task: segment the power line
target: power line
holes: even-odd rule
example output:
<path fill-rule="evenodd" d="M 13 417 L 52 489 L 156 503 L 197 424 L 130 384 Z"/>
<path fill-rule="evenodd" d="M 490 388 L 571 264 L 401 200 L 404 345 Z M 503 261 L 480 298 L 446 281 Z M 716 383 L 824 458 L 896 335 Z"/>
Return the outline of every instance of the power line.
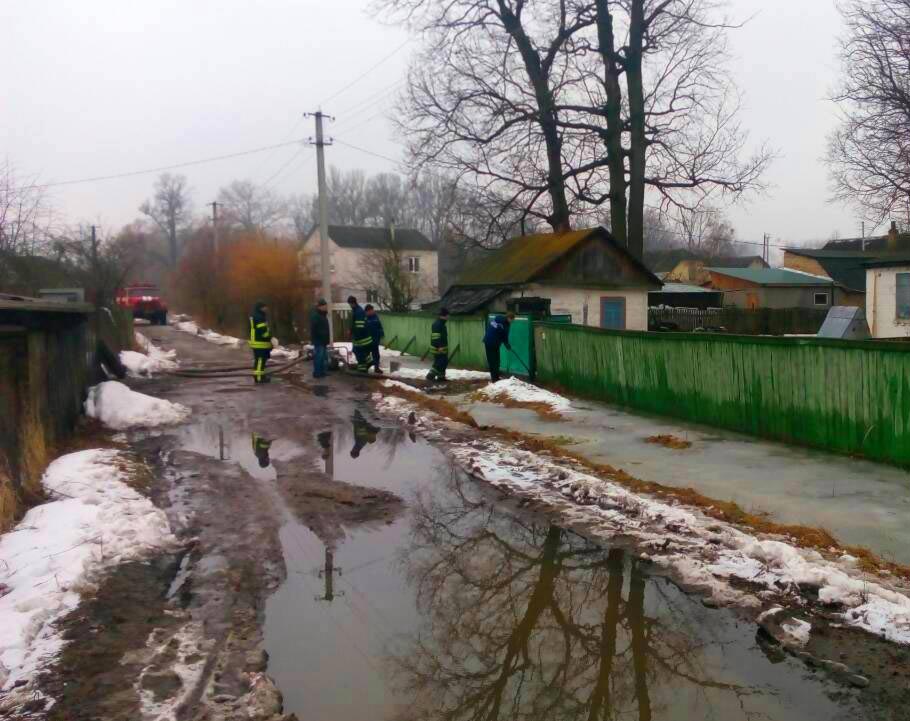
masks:
<path fill-rule="evenodd" d="M 18 187 L 13 190 L 19 190 L 39 189 L 104 181 L 150 174 L 225 160 L 256 154 L 279 148 L 297 144 L 305 141 L 302 139 L 275 144 L 238 152 L 189 161 L 163 166 L 102 176 L 98 176 L 46 183 L 41 183 Z"/>
<path fill-rule="evenodd" d="M 389 54 L 383 58 L 339 90 L 322 100 L 320 105 L 323 105 L 329 101 L 339 96 L 358 83 L 382 65 L 393 57 L 412 41 L 412 38 L 408 38 L 399 46 Z"/>

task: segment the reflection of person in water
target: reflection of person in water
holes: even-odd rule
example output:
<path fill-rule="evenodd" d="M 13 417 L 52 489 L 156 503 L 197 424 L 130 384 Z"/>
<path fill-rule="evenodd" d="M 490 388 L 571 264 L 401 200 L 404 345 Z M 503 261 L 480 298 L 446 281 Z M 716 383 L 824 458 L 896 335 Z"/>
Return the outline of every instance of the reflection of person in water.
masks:
<path fill-rule="evenodd" d="M 332 431 L 324 431 L 317 434 L 317 441 L 323 451 L 322 457 L 325 458 L 327 454 L 331 452 L 332 446 Z"/>
<path fill-rule="evenodd" d="M 272 441 L 253 432 L 252 437 L 252 445 L 253 451 L 258 460 L 259 466 L 264 469 L 270 465 L 270 460 L 269 453 Z"/>
<path fill-rule="evenodd" d="M 358 458 L 363 448 L 368 444 L 372 444 L 376 442 L 380 428 L 369 423 L 363 416 L 359 410 L 355 410 L 354 415 L 352 420 L 354 436 L 354 445 L 350 452 L 352 458 Z"/>

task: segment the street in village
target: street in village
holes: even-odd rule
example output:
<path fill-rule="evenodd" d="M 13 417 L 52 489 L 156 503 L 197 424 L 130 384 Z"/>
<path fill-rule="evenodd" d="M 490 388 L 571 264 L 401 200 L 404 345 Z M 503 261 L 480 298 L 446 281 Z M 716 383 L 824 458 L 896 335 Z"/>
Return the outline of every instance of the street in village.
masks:
<path fill-rule="evenodd" d="M 694 507 L 650 505 L 649 495 L 594 497 L 588 469 L 554 456 L 557 472 L 541 465 L 543 442 L 670 486 L 700 483 L 699 490 L 786 518 L 792 488 L 813 499 L 803 523 L 815 523 L 905 564 L 905 532 L 893 514 L 906 502 L 906 473 L 895 469 L 648 418 L 555 395 L 562 418 L 485 402 L 475 393 L 486 386 L 468 371 L 446 388 L 427 388 L 415 379 L 416 358 L 395 357 L 401 379 L 390 382 L 338 373 L 314 383 L 307 363 L 259 388 L 246 377 L 194 378 L 159 371 L 127 382 L 133 390 L 191 409 L 178 423 L 115 433 L 93 425 L 88 444 L 115 447 L 145 468 L 143 491 L 164 512 L 177 543 L 142 560 L 118 565 L 56 627 L 66 643 L 57 661 L 4 699 L 11 718 L 84 719 L 254 719 L 269 720 L 634 718 L 639 719 L 906 719 L 908 668 L 905 629 L 845 621 L 849 602 L 821 604 L 819 598 L 842 582 L 815 567 L 816 584 L 750 581 L 713 569 L 718 585 L 705 584 L 693 564 L 703 553 Z M 186 369 L 247 364 L 247 350 L 222 336 L 146 326 L 146 351 Z M 716 549 L 742 551 L 719 524 L 707 519 Z M 877 528 L 842 509 L 845 496 L 878 518 Z M 472 412 L 481 426 L 474 428 L 445 417 L 448 406 Z M 658 434 L 692 442 L 689 448 L 670 448 L 643 441 Z M 769 578 L 795 561 L 768 558 L 761 565 Z M 872 583 L 865 604 L 874 607 Z"/>

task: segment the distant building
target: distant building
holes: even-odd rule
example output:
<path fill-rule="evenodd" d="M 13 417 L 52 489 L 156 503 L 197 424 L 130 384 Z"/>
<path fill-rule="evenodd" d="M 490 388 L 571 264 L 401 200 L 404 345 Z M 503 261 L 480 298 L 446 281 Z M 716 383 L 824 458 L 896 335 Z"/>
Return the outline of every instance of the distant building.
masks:
<path fill-rule="evenodd" d="M 650 307 L 685 308 L 705 309 L 710 308 L 723 308 L 723 292 L 699 286 L 679 283 L 664 283 L 662 289 L 650 291 L 648 295 Z"/>
<path fill-rule="evenodd" d="M 866 316 L 871 334 L 874 338 L 893 338 L 910 336 L 910 253 L 894 254 L 887 258 L 866 261 Z"/>
<path fill-rule="evenodd" d="M 637 259 L 615 241 L 606 229 L 598 227 L 555 234 L 541 234 L 517 237 L 464 271 L 440 302 L 453 313 L 464 314 L 506 310 L 516 306 L 520 312 L 522 303 L 542 314 L 571 315 L 573 323 L 613 329 L 648 330 L 648 292 L 662 288 L 660 280 Z"/>
<path fill-rule="evenodd" d="M 329 249 L 333 302 L 343 302 L 350 295 L 356 296 L 361 303 L 381 302 L 383 293 L 380 264 L 392 251 L 399 256 L 403 271 L 413 277 L 417 296 L 415 306 L 438 297 L 438 252 L 432 242 L 419 231 L 412 229 L 329 225 Z M 301 248 L 301 259 L 311 264 L 318 277 L 321 261 L 321 236 L 317 225 L 307 236 Z"/>
<path fill-rule="evenodd" d="M 711 277 L 711 287 L 724 292 L 725 305 L 749 309 L 768 308 L 803 308 L 826 309 L 833 305 L 843 305 L 845 291 L 830 278 L 793 270 L 774 268 L 751 269 L 712 268 L 707 268 Z"/>
<path fill-rule="evenodd" d="M 761 269 L 770 267 L 760 256 L 720 256 L 703 259 L 682 259 L 667 273 L 663 277 L 664 281 L 670 283 L 680 283 L 700 286 L 710 282 L 710 273 L 706 270 L 710 267 L 723 268 L 742 268 Z"/>

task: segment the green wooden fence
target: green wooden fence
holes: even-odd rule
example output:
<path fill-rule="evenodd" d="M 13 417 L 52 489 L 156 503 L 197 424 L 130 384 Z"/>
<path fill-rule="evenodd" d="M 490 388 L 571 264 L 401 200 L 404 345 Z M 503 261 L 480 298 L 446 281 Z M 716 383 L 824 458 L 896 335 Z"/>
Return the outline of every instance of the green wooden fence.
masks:
<path fill-rule="evenodd" d="M 539 382 L 555 384 L 573 393 L 652 412 L 766 437 L 910 466 L 910 354 L 900 344 L 702 334 L 624 332 L 544 323 L 535 325 L 536 370 Z"/>
<path fill-rule="evenodd" d="M 427 351 L 430 341 L 430 329 L 437 316 L 429 314 L 408 314 L 380 313 L 385 333 L 385 342 L 397 351 L 407 349 L 407 354 L 421 356 Z M 481 370 L 486 369 L 486 360 L 482 339 L 484 331 L 484 320 L 481 316 L 461 317 L 453 317 L 448 320 L 449 349 L 451 354 L 458 347 L 457 355 L 452 362 L 453 366 Z"/>

